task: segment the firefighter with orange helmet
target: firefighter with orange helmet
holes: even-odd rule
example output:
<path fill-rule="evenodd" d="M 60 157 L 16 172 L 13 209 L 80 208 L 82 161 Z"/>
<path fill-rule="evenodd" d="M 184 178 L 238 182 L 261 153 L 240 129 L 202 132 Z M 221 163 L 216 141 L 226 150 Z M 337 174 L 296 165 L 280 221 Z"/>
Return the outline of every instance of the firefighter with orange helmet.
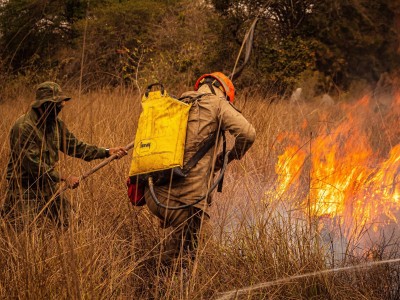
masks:
<path fill-rule="evenodd" d="M 214 156 L 219 144 L 218 142 L 206 152 L 185 177 L 177 178 L 166 184 L 155 186 L 154 188 L 162 207 L 154 200 L 149 189 L 145 188 L 145 197 L 149 210 L 161 220 L 161 226 L 165 228 L 172 227 L 173 231 L 166 243 L 162 256 L 162 261 L 168 265 L 176 258 L 183 254 L 193 254 L 197 246 L 200 230 L 204 221 L 210 219 L 206 209 L 211 202 L 211 195 L 208 195 L 210 176 L 212 177 L 215 170 L 221 169 L 223 160 L 222 155 Z M 235 138 L 234 144 L 228 155 L 228 161 L 240 160 L 252 145 L 256 136 L 255 129 L 233 105 L 235 94 L 235 89 L 231 80 L 221 72 L 216 72 L 203 75 L 195 82 L 194 91 L 185 92 L 180 98 L 188 97 L 195 100 L 192 105 L 189 114 L 184 156 L 184 166 L 193 157 L 201 146 L 203 141 L 216 132 L 227 131 Z M 177 208 L 182 206 L 186 208 L 178 209 L 167 209 L 173 207 Z M 205 201 L 197 202 L 201 198 L 206 198 Z"/>

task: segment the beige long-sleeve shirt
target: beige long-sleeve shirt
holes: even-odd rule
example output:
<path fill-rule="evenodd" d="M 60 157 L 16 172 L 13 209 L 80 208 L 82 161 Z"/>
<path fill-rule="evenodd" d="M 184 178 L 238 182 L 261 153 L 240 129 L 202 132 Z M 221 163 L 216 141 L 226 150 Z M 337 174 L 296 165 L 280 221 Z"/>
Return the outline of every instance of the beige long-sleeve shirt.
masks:
<path fill-rule="evenodd" d="M 190 110 L 187 131 L 184 158 L 184 166 L 197 151 L 201 142 L 215 131 L 220 130 L 224 130 L 228 132 L 235 138 L 235 142 L 231 152 L 231 159 L 241 159 L 254 142 L 256 135 L 254 127 L 247 121 L 245 117 L 226 100 L 222 92 L 217 91 L 217 95 L 213 95 L 207 86 L 203 85 L 198 91 L 185 92 L 181 97 L 195 97 L 201 94 L 206 94 L 193 104 Z M 212 181 L 212 164 L 215 153 L 215 145 L 203 157 L 191 170 L 186 178 L 181 178 L 173 180 L 172 185 L 155 186 L 155 191 L 159 199 L 162 203 L 167 204 L 168 199 L 176 200 L 184 204 L 191 204 L 201 197 L 205 196 Z M 203 210 L 207 202 L 204 200 L 194 206 Z"/>

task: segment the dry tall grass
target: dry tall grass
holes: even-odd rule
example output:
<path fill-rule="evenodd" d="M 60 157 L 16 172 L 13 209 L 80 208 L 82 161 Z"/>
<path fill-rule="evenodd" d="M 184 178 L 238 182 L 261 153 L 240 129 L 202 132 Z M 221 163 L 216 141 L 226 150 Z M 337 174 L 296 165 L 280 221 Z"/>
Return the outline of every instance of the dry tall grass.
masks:
<path fill-rule="evenodd" d="M 0 222 L 0 298 L 41 299 L 215 299 L 223 292 L 294 275 L 361 263 L 367 261 L 398 257 L 396 240 L 379 239 L 356 254 L 357 242 L 338 240 L 332 232 L 330 241 L 320 233 L 318 221 L 299 213 L 299 191 L 283 196 L 276 192 L 277 177 L 274 170 L 278 155 L 282 153 L 284 145 L 279 143 L 277 138 L 282 131 L 296 131 L 306 117 L 315 130 L 320 125 L 318 113 L 328 114 L 332 126 L 342 117 L 335 107 L 325 108 L 313 103 L 270 102 L 255 96 L 246 100 L 239 97 L 238 104 L 244 114 L 255 126 L 258 134 L 256 142 L 244 159 L 229 166 L 225 180 L 223 193 L 215 195 L 210 211 L 213 235 L 200 246 L 197 259 L 185 273 L 178 267 L 175 272 L 165 273 L 158 266 L 159 245 L 168 233 L 159 229 L 158 222 L 145 208 L 132 208 L 127 200 L 125 183 L 130 162 L 129 156 L 113 162 L 81 184 L 78 189 L 66 192 L 75 207 L 70 229 L 62 233 L 48 224 L 40 224 L 20 233 L 15 233 Z M 398 299 L 400 292 L 399 270 L 396 265 L 386 265 L 340 273 L 312 276 L 250 291 L 232 298 L 241 299 Z M 72 132 L 85 141 L 104 146 L 127 145 L 133 138 L 140 109 L 140 97 L 130 90 L 104 91 L 78 96 L 68 103 L 61 116 Z M 33 96 L 29 94 L 19 95 L 8 95 L 0 107 L 2 117 L 0 123 L 0 164 L 3 171 L 7 165 L 9 128 L 17 117 L 27 109 Z M 73 174 L 81 174 L 99 162 L 86 162 L 63 156 L 58 167 Z M 1 201 L 5 192 L 5 177 L 1 176 Z M 305 191 L 309 188 L 304 177 Z M 340 241 L 346 244 L 335 248 Z"/>

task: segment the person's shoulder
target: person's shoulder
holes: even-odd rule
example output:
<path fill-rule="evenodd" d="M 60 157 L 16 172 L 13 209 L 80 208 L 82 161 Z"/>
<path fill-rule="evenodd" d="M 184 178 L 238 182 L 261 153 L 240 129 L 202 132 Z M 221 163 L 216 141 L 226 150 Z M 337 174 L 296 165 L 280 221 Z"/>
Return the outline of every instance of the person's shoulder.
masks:
<path fill-rule="evenodd" d="M 234 104 L 228 101 L 229 105 L 235 110 L 240 113 L 242 113 Z"/>
<path fill-rule="evenodd" d="M 31 133 L 35 131 L 35 125 L 34 121 L 30 118 L 29 113 L 26 113 L 17 118 L 13 124 L 10 129 L 10 132 L 11 136 L 16 136 L 14 135 L 21 136 L 30 136 L 33 134 Z"/>
<path fill-rule="evenodd" d="M 30 127 L 33 125 L 33 121 L 31 119 L 29 115 L 29 113 L 25 113 L 17 118 L 14 123 L 12 127 L 13 128 L 20 128 Z"/>
<path fill-rule="evenodd" d="M 202 106 L 206 105 L 207 106 L 214 102 L 218 101 L 218 96 L 217 98 L 214 94 L 208 93 L 204 93 L 196 91 L 191 91 L 183 93 L 179 99 L 184 102 L 193 104 L 195 106 L 200 105 L 198 106 Z"/>
<path fill-rule="evenodd" d="M 202 99 L 203 97 L 210 96 L 214 96 L 213 94 L 209 93 L 205 93 L 197 91 L 188 91 L 183 93 L 182 93 L 179 99 L 191 98 L 192 99 Z"/>
<path fill-rule="evenodd" d="M 230 102 L 225 98 L 221 98 L 221 105 L 222 109 L 228 110 L 232 110 L 236 112 L 241 114 L 242 113 L 234 104 Z"/>
<path fill-rule="evenodd" d="M 199 92 L 195 91 L 187 91 L 183 93 L 182 93 L 179 98 L 179 99 L 189 97 L 194 97 L 200 94 Z"/>

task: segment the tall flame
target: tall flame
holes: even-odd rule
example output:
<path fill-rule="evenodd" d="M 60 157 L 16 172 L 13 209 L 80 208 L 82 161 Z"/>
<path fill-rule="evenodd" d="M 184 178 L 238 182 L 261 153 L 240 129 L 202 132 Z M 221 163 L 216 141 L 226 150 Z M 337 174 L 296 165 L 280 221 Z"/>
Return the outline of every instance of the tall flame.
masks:
<path fill-rule="evenodd" d="M 377 132 L 383 136 L 385 132 L 390 145 L 390 152 L 379 148 L 379 141 L 371 133 L 367 125 L 371 125 L 370 114 L 366 117 L 362 112 L 369 111 L 370 97 L 364 97 L 354 105 L 345 105 L 341 107 L 347 116 L 332 129 L 327 126 L 321 128 L 311 137 L 301 137 L 300 134 L 290 133 L 286 137 L 291 143 L 280 156 L 275 169 L 278 176 L 278 193 L 282 193 L 298 190 L 302 187 L 307 186 L 306 199 L 301 200 L 304 210 L 313 216 L 339 217 L 344 222 L 354 222 L 359 225 L 372 224 L 378 224 L 382 222 L 398 221 L 397 216 L 400 209 L 400 144 L 392 145 L 393 140 L 399 140 L 399 121 L 400 93 L 393 102 L 390 112 L 384 116 L 380 113 L 374 113 L 380 116 L 374 125 L 379 123 L 380 128 Z"/>

